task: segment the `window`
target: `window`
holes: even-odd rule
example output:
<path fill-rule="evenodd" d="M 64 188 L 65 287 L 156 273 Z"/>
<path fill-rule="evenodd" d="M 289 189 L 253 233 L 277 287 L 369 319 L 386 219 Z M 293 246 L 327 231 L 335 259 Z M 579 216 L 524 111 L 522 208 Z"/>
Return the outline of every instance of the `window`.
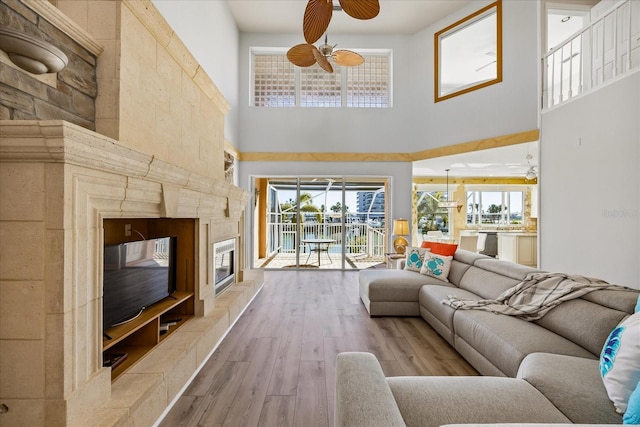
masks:
<path fill-rule="evenodd" d="M 341 67 L 334 67 L 334 73 L 327 73 L 315 64 L 314 66 L 300 69 L 300 106 L 305 107 L 341 107 L 342 103 L 341 90 L 341 84 L 342 78 Z"/>
<path fill-rule="evenodd" d="M 441 231 L 446 234 L 449 230 L 449 209 L 445 208 L 440 208 L 438 205 L 439 202 L 448 200 L 448 196 L 445 191 L 416 191 L 417 201 L 417 220 L 419 233 L 425 234 L 429 231 Z"/>
<path fill-rule="evenodd" d="M 502 81 L 502 56 L 501 1 L 499 0 L 434 34 L 435 70 L 435 103 L 440 101 L 494 84 Z"/>
<path fill-rule="evenodd" d="M 356 107 L 385 108 L 389 106 L 389 55 L 382 55 L 376 56 L 370 55 L 365 57 L 365 63 L 359 66 L 347 68 L 348 77 L 347 86 L 347 106 L 352 107 Z"/>
<path fill-rule="evenodd" d="M 251 48 L 252 65 L 253 93 L 252 105 L 259 107 L 341 107 L 386 108 L 391 107 L 391 50 L 370 50 L 366 53 L 358 49 L 365 59 L 365 63 L 355 67 L 334 66 L 334 73 L 327 73 L 316 64 L 310 67 L 296 67 L 287 60 L 285 49 L 277 49 Z"/>
<path fill-rule="evenodd" d="M 524 191 L 467 191 L 467 225 L 514 225 L 523 223 Z"/>
<path fill-rule="evenodd" d="M 286 107 L 295 105 L 295 91 L 294 66 L 287 59 L 285 55 L 271 54 L 264 54 L 262 55 L 254 55 L 253 59 L 254 81 L 254 105 L 265 107 Z"/>

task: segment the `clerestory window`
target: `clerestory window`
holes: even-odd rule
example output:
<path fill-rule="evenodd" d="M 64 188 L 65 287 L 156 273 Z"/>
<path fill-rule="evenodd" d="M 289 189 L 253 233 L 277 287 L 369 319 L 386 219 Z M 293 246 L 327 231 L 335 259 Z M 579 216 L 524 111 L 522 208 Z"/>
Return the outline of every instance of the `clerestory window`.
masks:
<path fill-rule="evenodd" d="M 310 67 L 296 67 L 288 61 L 285 49 L 274 49 L 252 48 L 251 53 L 252 85 L 252 105 L 258 107 L 340 107 L 385 108 L 391 107 L 391 50 L 357 50 L 365 59 L 364 64 L 354 67 L 343 67 L 335 65 L 333 73 L 327 73 L 316 64 Z"/>

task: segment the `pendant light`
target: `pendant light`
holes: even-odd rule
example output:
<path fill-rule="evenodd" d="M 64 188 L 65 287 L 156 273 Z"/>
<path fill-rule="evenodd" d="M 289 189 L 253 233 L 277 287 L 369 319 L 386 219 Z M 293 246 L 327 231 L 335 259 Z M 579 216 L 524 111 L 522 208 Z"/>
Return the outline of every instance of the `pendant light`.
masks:
<path fill-rule="evenodd" d="M 443 208 L 457 208 L 458 206 L 458 202 L 454 200 L 449 201 L 449 200 L 445 201 L 442 201 L 438 202 L 438 207 Z M 449 185 L 448 181 L 449 173 L 450 169 L 446 169 L 446 188 L 447 200 L 449 196 Z"/>

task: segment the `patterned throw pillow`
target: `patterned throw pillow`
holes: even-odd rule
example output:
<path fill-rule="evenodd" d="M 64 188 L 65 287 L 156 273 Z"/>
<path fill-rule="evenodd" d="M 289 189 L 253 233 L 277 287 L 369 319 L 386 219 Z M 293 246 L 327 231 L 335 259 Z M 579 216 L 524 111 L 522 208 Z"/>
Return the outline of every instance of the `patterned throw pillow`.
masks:
<path fill-rule="evenodd" d="M 448 276 L 452 261 L 453 256 L 446 256 L 428 252 L 430 253 L 425 254 L 424 261 L 420 273 L 426 275 L 430 276 L 448 283 Z"/>
<path fill-rule="evenodd" d="M 428 249 L 415 247 L 411 247 L 407 246 L 406 249 L 406 253 L 405 270 L 420 272 L 423 264 L 424 256 L 430 250 Z"/>
<path fill-rule="evenodd" d="M 610 333 L 601 353 L 600 360 L 600 372 L 609 397 L 618 412 L 622 414 L 626 411 L 630 396 L 640 381 L 640 311 L 628 317 Z"/>
<path fill-rule="evenodd" d="M 628 406 L 623 418 L 623 423 L 627 425 L 640 425 L 640 381 L 632 393 L 629 399 Z"/>

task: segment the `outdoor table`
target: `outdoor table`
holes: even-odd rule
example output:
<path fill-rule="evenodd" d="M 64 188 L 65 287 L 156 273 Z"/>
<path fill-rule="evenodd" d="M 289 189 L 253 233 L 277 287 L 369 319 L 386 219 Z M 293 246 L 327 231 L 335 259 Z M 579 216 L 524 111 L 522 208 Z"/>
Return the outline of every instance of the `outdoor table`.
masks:
<path fill-rule="evenodd" d="M 320 266 L 320 252 L 326 252 L 329 259 L 333 262 L 329 254 L 329 247 L 337 241 L 333 239 L 314 238 L 312 239 L 304 239 L 301 241 L 309 247 L 309 254 L 305 263 L 308 261 L 312 253 L 316 251 L 318 258 L 318 266 Z"/>

